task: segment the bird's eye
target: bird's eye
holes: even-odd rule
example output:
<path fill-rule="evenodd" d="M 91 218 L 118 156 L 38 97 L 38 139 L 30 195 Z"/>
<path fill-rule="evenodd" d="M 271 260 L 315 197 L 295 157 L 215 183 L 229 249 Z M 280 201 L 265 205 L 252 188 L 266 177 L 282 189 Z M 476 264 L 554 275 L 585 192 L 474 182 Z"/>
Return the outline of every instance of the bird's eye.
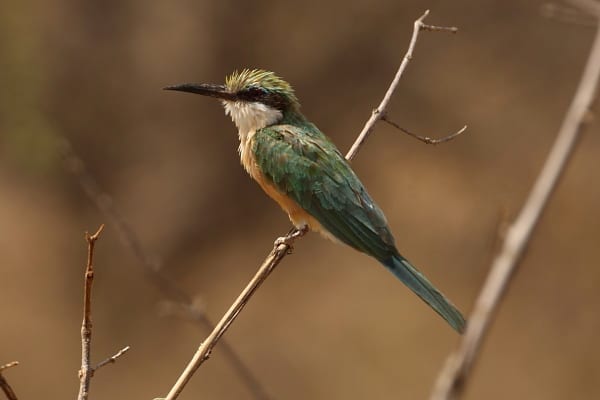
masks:
<path fill-rule="evenodd" d="M 251 97 L 258 97 L 264 94 L 264 90 L 262 88 L 258 87 L 249 87 L 247 90 L 248 95 Z"/>

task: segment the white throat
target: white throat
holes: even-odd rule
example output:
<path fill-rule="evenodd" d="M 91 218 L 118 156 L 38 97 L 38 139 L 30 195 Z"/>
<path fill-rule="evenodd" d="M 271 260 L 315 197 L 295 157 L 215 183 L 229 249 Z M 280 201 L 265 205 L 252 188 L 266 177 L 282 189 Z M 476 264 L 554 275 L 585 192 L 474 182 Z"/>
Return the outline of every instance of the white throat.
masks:
<path fill-rule="evenodd" d="M 256 102 L 230 101 L 222 101 L 227 114 L 230 115 L 237 128 L 240 141 L 240 150 L 248 144 L 248 142 L 257 130 L 273 124 L 282 119 L 282 112 L 276 109 L 261 103 Z"/>

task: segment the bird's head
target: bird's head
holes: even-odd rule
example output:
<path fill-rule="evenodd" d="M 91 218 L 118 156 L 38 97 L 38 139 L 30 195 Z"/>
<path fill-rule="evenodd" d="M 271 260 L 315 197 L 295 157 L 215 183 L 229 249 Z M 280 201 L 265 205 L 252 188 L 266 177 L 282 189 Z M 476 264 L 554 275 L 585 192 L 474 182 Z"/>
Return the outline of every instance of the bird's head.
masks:
<path fill-rule="evenodd" d="M 221 100 L 226 110 L 240 130 L 248 131 L 262 128 L 279 122 L 287 112 L 299 112 L 299 103 L 290 84 L 279 77 L 272 72 L 258 69 L 245 69 L 240 72 L 235 72 L 226 78 L 224 85 L 216 84 L 183 84 L 165 87 L 165 89 L 193 93 L 216 98 Z"/>

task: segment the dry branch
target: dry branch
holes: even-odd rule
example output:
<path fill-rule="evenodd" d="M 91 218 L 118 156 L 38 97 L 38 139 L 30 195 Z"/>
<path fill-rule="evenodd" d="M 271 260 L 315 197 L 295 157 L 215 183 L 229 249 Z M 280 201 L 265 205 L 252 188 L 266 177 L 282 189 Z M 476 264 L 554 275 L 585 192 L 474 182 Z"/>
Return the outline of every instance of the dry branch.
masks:
<path fill-rule="evenodd" d="M 16 394 L 6 379 L 3 375 L 3 371 L 7 369 L 19 365 L 18 361 L 14 361 L 0 366 L 0 387 L 6 396 L 8 400 L 18 400 Z"/>
<path fill-rule="evenodd" d="M 113 363 L 115 363 L 117 359 L 123 355 L 128 351 L 130 350 L 130 346 L 127 346 L 122 349 L 112 356 L 102 361 L 96 365 L 93 369 L 96 371 L 108 364 Z"/>
<path fill-rule="evenodd" d="M 388 89 L 378 107 L 373 110 L 369 119 L 346 155 L 346 159 L 349 161 L 353 159 L 372 131 L 376 123 L 385 116 L 387 107 L 391 98 L 394 93 L 403 74 L 412 58 L 420 31 L 438 31 L 456 33 L 459 29 L 455 27 L 444 27 L 429 25 L 423 23 L 424 19 L 429 15 L 429 10 L 426 10 L 424 14 L 414 22 L 414 26 L 412 35 L 408 49 Z M 410 136 L 416 136 L 412 134 Z"/>
<path fill-rule="evenodd" d="M 101 225 L 95 234 L 91 235 L 86 231 L 85 236 L 88 246 L 87 261 L 84 278 L 84 296 L 83 319 L 81 331 L 82 351 L 82 359 L 81 368 L 79 372 L 80 386 L 78 400 L 85 400 L 88 398 L 91 379 L 96 371 L 109 363 L 113 362 L 128 350 L 129 346 L 123 349 L 108 359 L 100 363 L 95 367 L 91 367 L 91 347 L 92 329 L 91 306 L 91 301 L 94 273 L 93 263 L 95 244 L 105 225 Z"/>
<path fill-rule="evenodd" d="M 460 135 L 466 131 L 467 127 L 466 125 L 459 130 L 449 135 L 439 138 L 433 138 L 426 136 L 420 135 L 412 132 L 402 127 L 395 122 L 390 119 L 383 113 L 380 119 L 404 133 L 424 143 L 429 144 L 436 145 L 444 143 L 449 141 L 455 138 Z"/>
<path fill-rule="evenodd" d="M 216 327 L 206 313 L 195 305 L 192 297 L 167 276 L 161 272 L 161 266 L 156 257 L 144 250 L 140 240 L 134 231 L 118 210 L 111 198 L 100 186 L 95 178 L 88 172 L 82 159 L 76 154 L 71 144 L 63 137 L 61 143 L 61 150 L 65 169 L 74 176 L 81 189 L 89 199 L 107 219 L 112 229 L 116 230 L 121 243 L 132 252 L 139 262 L 145 275 L 162 293 L 168 299 L 177 304 L 179 309 L 183 310 L 188 317 L 210 332 Z M 251 369 L 247 366 L 229 343 L 223 340 L 221 346 L 223 354 L 250 392 L 255 400 L 270 400 L 266 391 Z"/>
<path fill-rule="evenodd" d="M 519 263 L 535 228 L 572 154 L 587 113 L 595 97 L 600 73 L 600 28 L 598 28 L 579 86 L 564 119 L 554 144 L 538 177 L 518 217 L 508 230 L 501 251 L 493 261 L 490 272 L 476 302 L 464 335 L 457 350 L 449 357 L 438 378 L 430 400 L 446 400 L 458 398 L 463 391 L 475 362 L 480 348 L 513 274 Z"/>
<path fill-rule="evenodd" d="M 212 332 L 201 344 L 191 360 L 166 397 L 165 400 L 173 400 L 177 398 L 200 365 L 209 358 L 211 352 L 217 342 L 232 323 L 253 294 L 285 256 L 291 252 L 293 242 L 307 232 L 293 229 L 287 235 L 277 239 L 273 249 L 264 261 L 255 275 L 232 305 Z M 407 51 L 393 80 L 378 107 L 372 112 L 371 116 L 346 156 L 347 161 L 352 160 L 371 132 L 375 124 L 384 116 L 389 102 L 398 85 L 400 79 L 412 57 L 417 40 L 420 31 L 438 31 L 457 32 L 457 27 L 441 27 L 423 24 L 423 20 L 430 14 L 427 10 L 420 18 L 415 21 L 412 37 Z"/>
<path fill-rule="evenodd" d="M 165 399 L 173 399 L 177 398 L 193 374 L 202 363 L 209 358 L 212 350 L 218 341 L 246 304 L 250 298 L 274 269 L 290 250 L 294 236 L 294 232 L 285 237 L 285 243 L 277 244 L 265 260 L 255 275 L 211 333 L 201 345 L 194 355 L 192 359 Z"/>

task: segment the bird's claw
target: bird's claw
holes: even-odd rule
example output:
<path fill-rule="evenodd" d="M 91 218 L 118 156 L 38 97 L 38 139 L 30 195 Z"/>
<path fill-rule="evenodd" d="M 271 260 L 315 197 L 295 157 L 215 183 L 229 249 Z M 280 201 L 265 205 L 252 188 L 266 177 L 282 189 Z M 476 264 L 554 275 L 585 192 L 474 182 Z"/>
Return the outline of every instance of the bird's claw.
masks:
<path fill-rule="evenodd" d="M 291 251 L 293 240 L 290 240 L 289 236 L 278 237 L 274 242 L 274 246 L 277 247 L 281 245 L 285 245 L 289 247 Z"/>
<path fill-rule="evenodd" d="M 290 231 L 286 236 L 282 236 L 277 238 L 274 242 L 274 246 L 276 247 L 280 245 L 291 245 L 289 235 L 294 231 Z"/>
<path fill-rule="evenodd" d="M 281 245 L 284 245 L 288 247 L 288 251 L 290 254 L 293 250 L 293 244 L 295 240 L 305 235 L 308 231 L 308 226 L 305 226 L 299 229 L 295 228 L 291 229 L 286 236 L 280 237 L 275 240 L 274 244 L 275 248 Z"/>

